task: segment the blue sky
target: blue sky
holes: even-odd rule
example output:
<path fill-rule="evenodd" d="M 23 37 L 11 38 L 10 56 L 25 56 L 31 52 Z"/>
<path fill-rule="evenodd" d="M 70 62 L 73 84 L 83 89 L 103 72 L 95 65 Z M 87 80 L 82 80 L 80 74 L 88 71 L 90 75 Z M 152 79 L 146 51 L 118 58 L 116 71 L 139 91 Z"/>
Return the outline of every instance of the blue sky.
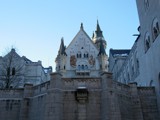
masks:
<path fill-rule="evenodd" d="M 90 37 L 95 29 L 97 20 L 98 18 L 100 26 L 103 31 L 103 34 L 107 42 L 107 54 L 110 48 L 117 49 L 125 49 L 131 48 L 136 38 L 137 37 L 131 36 L 138 33 L 137 28 L 139 25 L 137 10 L 135 0 L 0 0 L 0 55 L 3 56 L 8 48 L 15 47 L 17 51 L 21 56 L 25 56 L 33 61 L 41 60 L 44 66 L 53 66 L 53 71 L 55 67 L 55 58 L 57 55 L 60 43 L 61 38 L 64 37 L 64 42 L 66 46 L 70 43 L 79 30 L 81 22 L 83 22 L 84 29 Z"/>

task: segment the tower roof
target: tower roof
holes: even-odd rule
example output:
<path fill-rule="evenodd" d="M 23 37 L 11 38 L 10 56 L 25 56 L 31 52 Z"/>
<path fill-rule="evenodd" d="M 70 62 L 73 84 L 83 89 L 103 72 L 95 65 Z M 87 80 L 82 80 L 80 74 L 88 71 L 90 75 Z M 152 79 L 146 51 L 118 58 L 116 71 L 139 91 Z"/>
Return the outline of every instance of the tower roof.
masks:
<path fill-rule="evenodd" d="M 66 55 L 65 49 L 67 48 L 64 46 L 64 41 L 62 36 L 61 41 L 60 47 L 58 53 L 60 55 Z"/>
<path fill-rule="evenodd" d="M 98 21 L 97 19 L 97 24 L 95 34 L 96 37 L 103 37 L 103 35 Z"/>

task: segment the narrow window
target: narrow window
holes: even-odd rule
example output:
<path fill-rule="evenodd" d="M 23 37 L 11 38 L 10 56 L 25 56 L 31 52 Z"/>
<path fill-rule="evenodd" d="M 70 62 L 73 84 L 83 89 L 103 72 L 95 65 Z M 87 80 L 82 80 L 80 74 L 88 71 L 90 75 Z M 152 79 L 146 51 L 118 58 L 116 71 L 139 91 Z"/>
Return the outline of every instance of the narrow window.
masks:
<path fill-rule="evenodd" d="M 154 34 L 154 38 L 157 38 L 158 34 L 158 31 L 155 26 L 153 29 Z"/>
<path fill-rule="evenodd" d="M 150 48 L 150 44 L 148 40 L 146 40 L 146 51 Z"/>
<path fill-rule="evenodd" d="M 86 56 L 88 59 L 88 54 Z"/>
<path fill-rule="evenodd" d="M 7 75 L 10 75 L 10 67 L 8 67 L 7 70 Z"/>
<path fill-rule="evenodd" d="M 144 44 L 145 50 L 145 52 L 147 52 L 151 45 L 150 36 L 148 32 L 146 32 L 145 36 L 145 41 L 144 39 L 145 42 L 145 46 Z"/>
<path fill-rule="evenodd" d="M 12 75 L 15 75 L 16 71 L 15 73 L 15 68 L 13 66 L 12 71 Z"/>
<path fill-rule="evenodd" d="M 81 68 L 79 64 L 78 66 L 78 70 L 82 69 Z"/>
<path fill-rule="evenodd" d="M 84 65 L 82 65 L 82 70 L 84 70 Z"/>
<path fill-rule="evenodd" d="M 88 70 L 88 66 L 86 64 L 85 66 L 85 70 Z"/>
<path fill-rule="evenodd" d="M 157 19 L 156 17 L 153 21 L 152 26 L 153 40 L 154 41 L 158 36 L 160 32 L 159 29 L 159 24 Z"/>

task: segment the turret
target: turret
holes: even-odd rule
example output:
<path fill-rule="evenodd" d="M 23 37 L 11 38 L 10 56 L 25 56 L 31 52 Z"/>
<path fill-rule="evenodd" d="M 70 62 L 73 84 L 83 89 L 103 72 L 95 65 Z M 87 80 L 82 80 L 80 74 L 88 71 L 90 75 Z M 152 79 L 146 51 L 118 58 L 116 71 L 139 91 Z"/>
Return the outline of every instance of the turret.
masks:
<path fill-rule="evenodd" d="M 61 72 L 65 70 L 66 68 L 65 64 L 66 58 L 67 55 L 65 51 L 66 47 L 64 45 L 64 41 L 62 37 L 60 47 L 58 53 L 58 54 L 55 61 L 56 63 L 56 70 L 57 72 Z"/>
<path fill-rule="evenodd" d="M 100 45 L 98 57 L 99 57 L 100 69 L 102 71 L 108 71 L 108 57 L 105 50 L 103 43 L 103 41 L 100 41 Z"/>
<path fill-rule="evenodd" d="M 92 38 L 93 42 L 95 43 L 97 48 L 100 49 L 100 45 L 102 41 L 104 48 L 105 50 L 106 48 L 106 46 L 107 44 L 103 36 L 103 32 L 102 32 L 98 21 L 97 19 L 97 23 L 96 30 L 93 35 Z"/>
<path fill-rule="evenodd" d="M 107 45 L 105 40 L 103 36 L 103 33 L 100 27 L 98 20 L 97 19 L 97 23 L 96 30 L 93 35 L 92 38 L 92 39 L 99 51 L 98 58 L 99 58 L 100 70 L 103 71 L 108 71 L 108 57 L 105 50 L 106 49 L 106 45 Z"/>

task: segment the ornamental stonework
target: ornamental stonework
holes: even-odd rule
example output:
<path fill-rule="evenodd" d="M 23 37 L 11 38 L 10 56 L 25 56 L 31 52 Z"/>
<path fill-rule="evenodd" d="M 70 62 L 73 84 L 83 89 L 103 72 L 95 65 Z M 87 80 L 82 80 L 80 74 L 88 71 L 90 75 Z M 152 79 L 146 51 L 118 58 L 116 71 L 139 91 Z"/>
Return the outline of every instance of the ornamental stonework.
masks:
<path fill-rule="evenodd" d="M 73 55 L 71 56 L 70 57 L 70 64 L 72 67 L 76 67 L 76 60 L 77 62 L 76 57 L 77 56 Z"/>
<path fill-rule="evenodd" d="M 90 60 L 88 60 L 90 65 L 95 65 L 95 60 L 92 55 L 91 55 L 89 59 Z"/>

